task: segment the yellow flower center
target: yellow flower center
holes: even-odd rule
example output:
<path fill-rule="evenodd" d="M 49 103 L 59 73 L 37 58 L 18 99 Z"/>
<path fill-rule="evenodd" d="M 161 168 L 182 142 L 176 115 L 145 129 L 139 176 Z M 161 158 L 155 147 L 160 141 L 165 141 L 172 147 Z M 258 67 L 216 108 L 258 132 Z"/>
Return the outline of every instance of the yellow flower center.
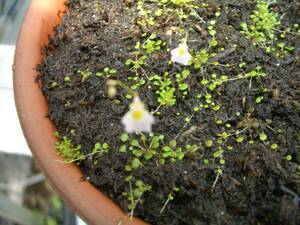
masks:
<path fill-rule="evenodd" d="M 141 120 L 144 116 L 144 111 L 142 110 L 136 110 L 132 112 L 132 115 L 133 119 L 137 121 Z"/>
<path fill-rule="evenodd" d="M 178 53 L 180 57 L 184 57 L 186 54 L 186 49 L 182 48 L 179 48 L 178 51 Z"/>

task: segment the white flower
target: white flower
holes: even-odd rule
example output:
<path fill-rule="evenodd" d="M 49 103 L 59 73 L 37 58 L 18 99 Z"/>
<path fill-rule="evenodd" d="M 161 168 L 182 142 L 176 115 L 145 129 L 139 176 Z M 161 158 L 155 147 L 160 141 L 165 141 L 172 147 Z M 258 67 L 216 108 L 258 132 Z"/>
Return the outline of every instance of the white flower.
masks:
<path fill-rule="evenodd" d="M 187 44 L 185 43 L 181 43 L 177 48 L 171 51 L 171 56 L 172 54 L 171 61 L 179 63 L 183 65 L 188 65 L 189 62 L 192 58 L 191 54 L 189 53 Z"/>
<path fill-rule="evenodd" d="M 130 110 L 124 115 L 122 119 L 122 123 L 125 127 L 125 131 L 128 133 L 139 132 L 151 132 L 151 129 L 152 125 L 155 121 L 153 116 L 145 109 L 145 105 L 140 99 L 137 95 L 133 101 L 130 105 Z"/>

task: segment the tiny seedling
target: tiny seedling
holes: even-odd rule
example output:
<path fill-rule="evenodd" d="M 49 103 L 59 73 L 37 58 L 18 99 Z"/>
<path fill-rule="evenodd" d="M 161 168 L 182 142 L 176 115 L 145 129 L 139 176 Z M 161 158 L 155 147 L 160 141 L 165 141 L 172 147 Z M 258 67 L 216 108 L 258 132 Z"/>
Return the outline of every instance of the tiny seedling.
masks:
<path fill-rule="evenodd" d="M 117 70 L 115 69 L 111 69 L 107 67 L 105 68 L 104 68 L 102 72 L 98 72 L 94 75 L 101 77 L 106 77 L 104 78 L 108 79 L 116 75 L 117 74 Z"/>
<path fill-rule="evenodd" d="M 82 82 L 83 82 L 89 78 L 92 74 L 89 69 L 85 69 L 87 70 L 78 70 L 77 72 L 82 78 Z"/>

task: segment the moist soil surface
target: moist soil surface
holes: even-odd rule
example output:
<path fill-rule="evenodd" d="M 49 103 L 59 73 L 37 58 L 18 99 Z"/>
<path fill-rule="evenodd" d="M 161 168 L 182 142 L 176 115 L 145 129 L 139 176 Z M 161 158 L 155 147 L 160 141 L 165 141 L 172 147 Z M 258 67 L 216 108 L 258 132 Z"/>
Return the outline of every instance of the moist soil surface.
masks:
<path fill-rule="evenodd" d="M 75 147 L 80 145 L 81 154 L 89 155 L 96 143 L 108 143 L 109 149 L 108 153 L 99 152 L 75 161 L 80 166 L 86 179 L 111 198 L 128 213 L 129 197 L 136 180 L 151 186 L 151 190 L 145 191 L 137 202 L 133 214 L 154 225 L 255 225 L 295 225 L 300 224 L 300 76 L 300 35 L 294 24 L 300 23 L 300 2 L 296 0 L 279 0 L 268 7 L 279 15 L 280 22 L 274 31 L 276 39 L 265 45 L 276 47 L 271 52 L 242 33 L 241 22 L 251 23 L 250 15 L 256 7 L 255 1 L 216 0 L 196 1 L 191 3 L 200 7 L 193 9 L 199 17 L 189 15 L 185 18 L 179 16 L 178 6 L 170 2 L 168 8 L 175 9 L 154 18 L 154 23 L 140 19 L 137 0 L 69 0 L 66 4 L 66 12 L 61 13 L 62 21 L 44 49 L 44 60 L 38 67 L 42 90 L 49 104 L 49 115 L 61 137 L 67 137 Z M 157 154 L 147 160 L 142 156 L 132 153 L 128 143 L 126 152 L 118 150 L 123 143 L 119 136 L 125 131 L 120 119 L 127 112 L 132 101 L 124 89 L 118 88 L 117 96 L 112 99 L 108 97 L 106 84 L 109 77 L 131 86 L 143 79 L 137 90 L 150 112 L 157 111 L 154 115 L 156 122 L 153 127 L 153 135 L 164 135 L 164 139 L 155 150 Z M 170 50 L 175 49 L 188 32 L 187 44 L 193 56 L 205 48 L 209 56 L 199 69 L 170 62 Z M 159 104 L 157 92 L 158 88 L 150 78 L 154 73 L 162 77 L 166 70 L 175 90 L 176 104 L 169 106 Z M 146 43 L 149 36 L 153 33 L 164 44 L 149 54 L 141 46 L 140 55 L 147 55 L 147 59 L 135 70 L 124 63 L 129 59 L 135 60 L 136 42 Z M 175 138 L 185 157 L 178 159 L 162 156 L 162 147 Z M 191 72 L 184 82 L 189 85 L 185 95 L 178 87 L 175 75 L 185 69 Z M 138 139 L 144 152 L 151 151 L 149 134 L 130 134 L 129 139 Z M 236 79 L 240 75 L 256 70 L 263 71 L 265 76 Z M 157 1 L 145 1 L 143 7 L 152 13 L 159 8 Z M 222 76 L 225 81 L 211 90 L 204 80 L 211 81 Z M 131 170 L 124 167 L 138 157 L 141 165 Z M 108 75 L 98 74 L 106 68 L 117 70 Z M 276 46 L 281 42 L 294 49 L 287 50 Z M 196 151 L 188 151 L 186 145 L 197 145 Z M 182 12 L 188 11 L 190 6 L 183 6 Z M 214 44 L 211 29 L 216 31 Z"/>

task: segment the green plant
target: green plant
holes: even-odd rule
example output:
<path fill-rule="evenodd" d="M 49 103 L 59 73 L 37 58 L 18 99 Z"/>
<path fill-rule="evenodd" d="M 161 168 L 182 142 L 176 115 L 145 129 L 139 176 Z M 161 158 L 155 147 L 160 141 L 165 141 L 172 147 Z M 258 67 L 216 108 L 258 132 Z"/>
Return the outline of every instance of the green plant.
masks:
<path fill-rule="evenodd" d="M 262 132 L 261 134 L 260 132 L 259 139 L 264 142 L 264 141 L 268 140 L 266 139 L 268 138 L 266 133 L 264 132 Z"/>
<path fill-rule="evenodd" d="M 111 77 L 116 75 L 117 71 L 116 69 L 111 69 L 107 67 L 101 72 L 98 72 L 94 75 L 101 77 L 105 77 L 107 79 L 111 78 Z"/>
<path fill-rule="evenodd" d="M 87 79 L 92 75 L 92 71 L 91 73 L 89 69 L 85 69 L 87 70 L 78 70 L 77 72 L 82 78 L 82 82 L 83 82 Z"/>
<path fill-rule="evenodd" d="M 167 6 L 171 7 L 175 6 L 176 7 L 187 6 L 191 6 L 191 2 L 192 3 L 196 0 L 148 0 L 151 2 L 158 4 L 160 6 Z"/>
<path fill-rule="evenodd" d="M 158 91 L 157 92 L 159 96 L 157 100 L 158 100 L 158 102 L 162 105 L 171 106 L 175 104 L 176 102 L 176 98 L 174 92 L 175 94 L 175 88 L 166 87 L 165 89 L 161 89 Z"/>
<path fill-rule="evenodd" d="M 211 140 L 207 140 L 205 143 L 206 147 L 211 148 L 213 145 L 213 140 L 209 139 Z"/>
<path fill-rule="evenodd" d="M 144 28 L 145 27 L 151 26 L 155 25 L 155 21 L 153 16 L 152 15 L 152 11 L 145 8 L 144 7 L 144 2 L 143 0 L 139 0 L 137 3 L 137 9 L 139 13 L 139 18 L 137 22 L 140 26 Z"/>
<path fill-rule="evenodd" d="M 239 137 L 235 140 L 239 143 L 242 143 L 244 141 L 244 137 L 242 136 Z"/>
<path fill-rule="evenodd" d="M 263 0 L 257 0 L 257 3 L 256 8 L 253 12 L 250 17 L 251 21 L 251 25 L 248 25 L 244 22 L 241 24 L 242 32 L 243 33 L 249 38 L 253 40 L 258 43 L 264 43 L 268 41 L 269 40 L 274 40 L 275 38 L 275 30 L 276 26 L 280 23 L 278 18 L 278 14 L 273 11 L 269 8 L 270 4 L 270 2 Z"/>
<path fill-rule="evenodd" d="M 212 74 L 210 80 L 206 79 L 201 80 L 201 84 L 205 86 L 207 86 L 210 91 L 214 91 L 215 89 L 223 84 L 228 82 L 233 81 L 244 79 L 249 79 L 265 77 L 267 74 L 262 71 L 260 66 L 257 66 L 256 69 L 245 74 L 240 74 L 236 77 L 230 78 L 228 78 L 228 76 L 224 74 L 219 77 L 218 78 L 216 74 Z"/>
<path fill-rule="evenodd" d="M 292 160 L 292 156 L 290 155 L 286 155 L 285 159 L 288 161 L 291 161 Z"/>
<path fill-rule="evenodd" d="M 71 141 L 68 137 L 64 136 L 59 143 L 56 143 L 56 147 L 59 155 L 63 156 L 65 162 L 68 163 L 69 163 L 82 160 L 86 158 L 85 157 L 84 154 L 80 151 L 81 147 L 80 145 L 76 146 L 73 145 Z"/>
<path fill-rule="evenodd" d="M 103 154 L 108 153 L 110 147 L 107 143 L 99 144 L 101 143 L 96 143 L 93 148 L 91 152 L 91 153 L 84 155 L 81 151 L 81 147 L 80 145 L 76 146 L 73 145 L 71 141 L 72 140 L 65 136 L 63 136 L 60 142 L 56 143 L 56 149 L 58 150 L 58 154 L 62 156 L 64 158 L 64 162 L 67 163 L 71 163 L 83 160 L 94 155 L 99 154 Z"/>
<path fill-rule="evenodd" d="M 172 163 L 173 162 L 176 162 L 178 160 L 182 160 L 184 158 L 185 154 L 182 149 L 181 147 L 173 146 L 169 143 L 170 144 L 163 147 L 162 148 L 162 158 L 165 159 L 170 159 Z"/>
<path fill-rule="evenodd" d="M 192 154 L 196 152 L 199 148 L 199 146 L 195 144 L 188 144 L 183 148 L 177 145 L 176 139 L 170 140 L 168 144 L 164 144 L 164 135 L 159 135 L 151 134 L 148 138 L 142 134 L 140 138 L 141 139 L 131 138 L 126 133 L 122 133 L 120 137 L 122 143 L 119 151 L 123 153 L 128 153 L 133 156 L 130 163 L 125 166 L 125 170 L 129 172 L 136 169 L 140 168 L 145 162 L 152 159 L 156 161 L 157 159 L 160 164 L 164 164 L 168 160 L 173 163 L 179 160 L 183 160 L 186 154 Z"/>
<path fill-rule="evenodd" d="M 256 103 L 259 104 L 263 101 L 264 97 L 262 96 L 258 96 L 255 100 Z"/>
<path fill-rule="evenodd" d="M 158 89 L 156 92 L 156 93 L 158 96 L 157 101 L 162 105 L 171 106 L 175 104 L 176 102 L 175 92 L 175 88 L 173 87 L 172 86 L 172 81 L 170 77 L 168 72 L 165 72 L 162 78 L 161 76 L 157 75 L 152 75 L 149 79 L 154 85 L 158 87 Z"/>
<path fill-rule="evenodd" d="M 137 73 L 138 69 L 140 69 L 143 67 L 141 66 L 145 64 L 145 61 L 148 57 L 144 55 L 145 56 L 136 57 L 136 59 L 132 60 L 134 59 L 127 59 L 125 63 L 125 65 L 130 66 L 131 66 L 131 69 L 135 72 Z"/>
<path fill-rule="evenodd" d="M 127 66 L 131 66 L 131 70 L 134 71 L 137 76 L 138 76 L 138 71 L 139 69 L 142 70 L 143 73 L 144 71 L 142 67 L 146 63 L 145 61 L 147 60 L 148 56 L 142 54 L 141 47 L 142 47 L 140 42 L 138 41 L 135 46 L 135 51 L 132 53 L 135 55 L 134 59 L 128 59 L 125 61 L 125 65 Z"/>
<path fill-rule="evenodd" d="M 134 77 L 133 80 L 135 80 L 136 83 L 131 86 L 132 91 L 133 90 L 136 90 L 140 87 L 146 83 L 146 80 L 142 78 L 140 79 L 137 78 L 139 77 Z"/>
<path fill-rule="evenodd" d="M 167 199 L 160 211 L 160 214 L 162 214 L 169 203 L 169 202 L 174 200 L 174 192 L 179 192 L 180 189 L 178 187 L 174 187 L 172 191 L 167 195 Z"/>
<path fill-rule="evenodd" d="M 178 5 L 182 5 L 191 3 L 195 0 L 170 0 L 173 4 Z M 166 1 L 168 0 L 164 0 Z"/>
<path fill-rule="evenodd" d="M 127 153 L 131 154 L 134 158 L 132 159 L 130 163 L 125 166 L 125 170 L 129 172 L 135 169 L 137 169 L 142 165 L 142 161 L 143 161 L 142 157 L 147 161 L 151 159 L 156 155 L 157 155 L 157 151 L 156 151 L 164 137 L 163 135 L 156 136 L 156 135 L 150 138 L 150 143 L 147 143 L 146 137 L 145 136 L 141 136 L 140 140 L 133 138 L 132 140 L 126 133 L 122 133 L 120 137 L 122 144 L 119 149 L 119 151 L 123 153 Z"/>
<path fill-rule="evenodd" d="M 189 86 L 188 84 L 184 82 L 188 77 L 190 75 L 190 71 L 186 69 L 181 72 L 182 73 L 178 73 L 174 76 L 176 77 L 176 81 L 178 85 L 179 90 L 181 91 L 184 96 L 187 95 Z"/>
<path fill-rule="evenodd" d="M 65 82 L 70 82 L 71 81 L 71 77 L 69 76 L 65 76 L 64 79 Z"/>
<path fill-rule="evenodd" d="M 130 215 L 132 218 L 134 210 L 136 209 L 137 205 L 141 199 L 144 193 L 148 191 L 151 191 L 152 188 L 151 185 L 149 185 L 145 184 L 142 180 L 137 180 L 134 182 L 134 181 L 135 179 L 130 175 L 125 178 L 125 181 L 129 183 L 129 192 L 123 192 L 122 195 L 125 196 L 130 203 L 127 205 L 129 212 L 130 210 Z M 132 183 L 133 181 L 134 183 L 135 184 L 133 186 Z"/>
<path fill-rule="evenodd" d="M 195 144 L 192 145 L 188 144 L 187 146 L 186 144 L 186 149 L 188 153 L 195 153 L 199 148 L 199 146 Z"/>
<path fill-rule="evenodd" d="M 57 82 L 53 81 L 50 83 L 50 87 L 54 89 L 55 88 L 59 87 L 59 84 Z"/>
<path fill-rule="evenodd" d="M 203 20 L 194 9 L 199 7 L 198 5 L 194 4 L 195 0 L 151 0 L 147 1 L 139 0 L 137 3 L 137 11 L 139 12 L 139 16 L 137 22 L 142 29 L 149 29 L 159 25 L 157 22 L 159 18 L 166 16 L 178 16 L 179 20 L 181 21 L 188 18 L 190 14 L 198 19 L 203 22 Z"/>
<path fill-rule="evenodd" d="M 164 135 L 153 135 L 155 134 L 149 136 L 151 136 L 151 141 L 149 147 L 149 149 L 158 149 L 160 145 L 163 141 L 164 139 Z"/>
<path fill-rule="evenodd" d="M 220 168 L 219 168 L 215 170 L 216 175 L 217 174 L 214 182 L 211 189 L 213 191 L 216 185 L 219 178 L 223 173 L 223 170 Z"/>
<path fill-rule="evenodd" d="M 275 143 L 274 142 L 271 146 L 271 147 L 272 150 L 276 150 L 278 147 L 279 146 Z"/>
<path fill-rule="evenodd" d="M 215 37 L 216 33 L 217 33 L 215 29 L 216 22 L 217 21 L 213 20 L 209 22 L 208 31 L 209 34 L 213 37 Z"/>
<path fill-rule="evenodd" d="M 217 151 L 213 152 L 213 158 L 218 158 L 222 157 L 223 152 L 224 154 L 224 148 L 223 150 L 220 146 Z"/>
<path fill-rule="evenodd" d="M 100 144 L 102 143 L 97 143 L 94 145 L 94 149 L 93 147 L 91 154 L 87 155 L 89 156 L 93 154 L 99 153 L 103 154 L 104 153 L 108 153 L 108 152 L 110 148 L 108 144 L 106 143 Z"/>
<path fill-rule="evenodd" d="M 149 38 L 146 40 L 142 46 L 143 49 L 145 49 L 147 54 L 150 54 L 161 49 L 162 47 L 166 45 L 166 43 L 159 39 L 158 39 L 156 34 L 154 33 L 152 34 L 151 34 Z"/>
<path fill-rule="evenodd" d="M 202 50 L 194 56 L 193 60 L 193 64 L 195 69 L 199 69 L 203 66 L 202 65 L 206 64 L 209 58 L 209 53 L 208 55 L 207 50 L 204 49 Z"/>

